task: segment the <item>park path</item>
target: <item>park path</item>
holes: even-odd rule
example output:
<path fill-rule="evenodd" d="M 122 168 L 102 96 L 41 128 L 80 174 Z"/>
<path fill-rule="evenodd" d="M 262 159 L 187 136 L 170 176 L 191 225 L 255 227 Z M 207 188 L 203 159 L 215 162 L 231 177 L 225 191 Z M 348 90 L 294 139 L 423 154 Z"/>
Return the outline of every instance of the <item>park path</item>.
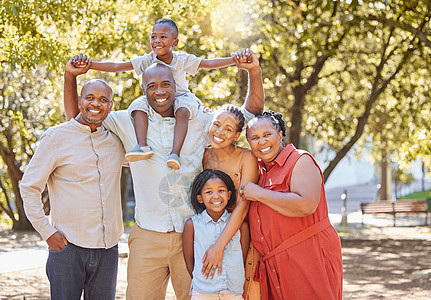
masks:
<path fill-rule="evenodd" d="M 426 242 L 431 241 L 431 235 L 429 227 L 421 227 L 424 223 L 424 216 L 418 215 L 403 215 L 397 216 L 397 227 L 392 227 L 393 221 L 391 215 L 365 215 L 364 220 L 365 225 L 361 225 L 362 216 L 359 210 L 360 202 L 373 201 L 377 190 L 375 186 L 371 185 L 360 185 L 349 187 L 331 189 L 327 191 L 328 207 L 331 223 L 339 230 L 342 240 L 358 240 L 356 241 L 399 239 L 418 239 Z M 49 284 L 44 271 L 46 260 L 48 253 L 46 244 L 36 232 L 16 233 L 0 228 L 0 299 L 45 299 L 49 299 Z M 125 299 L 127 266 L 127 256 L 128 252 L 127 239 L 131 228 L 127 228 L 122 236 L 119 245 L 120 255 L 117 289 L 117 299 Z M 348 192 L 348 226 L 340 226 L 341 216 L 341 201 L 340 196 L 346 188 Z M 355 291 L 361 289 L 360 284 L 351 284 L 346 276 L 344 285 L 347 293 L 352 291 L 349 297 L 343 297 L 347 299 L 362 299 L 355 296 Z M 175 299 L 174 292 L 171 285 L 168 285 L 167 299 Z M 416 299 L 431 299 L 420 297 Z M 344 270 L 349 270 L 347 265 Z M 423 266 L 417 266 L 420 270 Z M 411 274 L 405 275 L 410 278 Z M 359 247 L 356 251 L 361 251 Z M 343 252 L 343 260 L 345 255 Z"/>

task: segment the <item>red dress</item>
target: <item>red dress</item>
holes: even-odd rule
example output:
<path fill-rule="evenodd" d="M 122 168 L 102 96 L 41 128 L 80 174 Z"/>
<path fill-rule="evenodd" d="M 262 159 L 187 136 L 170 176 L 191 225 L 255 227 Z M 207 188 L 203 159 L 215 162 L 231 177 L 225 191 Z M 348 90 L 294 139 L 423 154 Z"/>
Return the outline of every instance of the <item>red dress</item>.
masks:
<path fill-rule="evenodd" d="M 256 269 L 254 279 L 260 282 L 261 286 L 262 299 L 342 299 L 342 268 L 341 245 L 338 234 L 329 222 L 327 205 L 323 183 L 322 183 L 320 201 L 316 210 L 313 214 L 303 217 L 288 217 L 280 214 L 261 202 L 253 201 L 250 206 L 249 218 L 252 243 L 262 256 Z M 275 191 L 290 192 L 290 180 L 294 166 L 299 158 L 303 155 L 311 155 L 305 151 L 297 150 L 293 145 L 289 145 L 284 148 L 273 162 L 266 169 L 263 163 L 259 159 L 259 186 Z"/>

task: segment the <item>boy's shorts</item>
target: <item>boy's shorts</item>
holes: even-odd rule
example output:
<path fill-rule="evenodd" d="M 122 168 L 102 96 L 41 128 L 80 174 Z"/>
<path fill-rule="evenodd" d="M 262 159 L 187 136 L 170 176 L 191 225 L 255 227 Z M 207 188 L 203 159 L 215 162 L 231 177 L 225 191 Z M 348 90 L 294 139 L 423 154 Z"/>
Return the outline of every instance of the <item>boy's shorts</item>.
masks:
<path fill-rule="evenodd" d="M 174 108 L 174 114 L 180 108 L 185 108 L 189 111 L 190 115 L 189 119 L 193 119 L 197 116 L 198 108 L 203 104 L 194 94 L 190 93 L 183 93 L 185 94 L 176 95 L 174 103 L 173 102 Z M 143 111 L 148 114 L 150 106 L 145 95 L 137 99 L 132 102 L 128 109 L 129 116 L 133 118 L 133 112 L 137 110 Z"/>

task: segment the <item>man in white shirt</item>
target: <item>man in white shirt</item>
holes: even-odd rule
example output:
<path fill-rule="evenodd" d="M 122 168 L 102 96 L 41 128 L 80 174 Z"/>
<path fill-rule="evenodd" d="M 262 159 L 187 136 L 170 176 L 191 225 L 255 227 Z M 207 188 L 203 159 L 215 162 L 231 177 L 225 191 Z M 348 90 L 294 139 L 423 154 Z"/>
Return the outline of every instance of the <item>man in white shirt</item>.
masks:
<path fill-rule="evenodd" d="M 129 251 L 127 299 L 164 299 L 168 281 L 170 276 L 177 299 L 189 299 L 191 279 L 187 271 L 182 252 L 182 233 L 185 220 L 194 214 L 189 197 L 189 188 L 194 178 L 202 169 L 202 159 L 204 150 L 208 142 L 208 131 L 213 115 L 212 113 L 204 113 L 200 106 L 196 118 L 190 120 L 187 135 L 181 153 L 181 170 L 175 170 L 168 167 L 165 162 L 171 150 L 175 121 L 173 106 L 175 85 L 171 71 L 168 66 L 157 64 L 146 69 L 142 79 L 142 87 L 151 108 L 148 114 L 148 129 L 147 142 L 155 154 L 149 159 L 130 163 L 136 202 L 135 217 L 136 223 L 129 236 Z M 241 110 L 250 118 L 256 113 L 262 111 L 264 100 L 260 69 L 257 57 L 253 54 L 251 63 L 240 63 L 238 57 L 233 56 L 239 68 L 247 69 L 249 76 L 249 89 L 246 101 Z M 120 138 L 127 152 L 137 144 L 132 122 L 126 111 L 110 112 L 104 124 Z M 67 118 L 73 117 L 78 114 L 76 91 L 76 81 L 71 78 L 65 82 L 65 106 Z M 245 56 L 246 49 L 240 54 Z"/>
<path fill-rule="evenodd" d="M 85 299 L 115 299 L 118 262 L 118 241 L 123 232 L 120 185 L 121 168 L 124 160 L 124 149 L 121 142 L 114 134 L 103 127 L 102 123 L 111 111 L 113 90 L 103 80 L 93 80 L 83 86 L 79 103 L 80 114 L 67 122 L 48 129 L 41 137 L 39 146 L 26 169 L 20 185 L 26 215 L 32 224 L 49 246 L 49 255 L 46 268 L 50 286 L 52 299 L 80 299 L 83 291 Z M 50 220 L 44 213 L 40 196 L 47 183 L 51 207 Z M 70 76 L 66 67 L 65 77 Z"/>

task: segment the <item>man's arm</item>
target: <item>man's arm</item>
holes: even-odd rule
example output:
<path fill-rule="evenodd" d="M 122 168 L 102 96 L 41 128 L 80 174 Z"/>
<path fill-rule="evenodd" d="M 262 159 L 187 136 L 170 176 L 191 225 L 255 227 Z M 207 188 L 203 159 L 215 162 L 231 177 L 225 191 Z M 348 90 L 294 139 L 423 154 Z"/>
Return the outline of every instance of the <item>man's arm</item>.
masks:
<path fill-rule="evenodd" d="M 84 67 L 74 67 L 72 64 L 72 59 L 68 61 L 65 68 L 64 79 L 64 103 L 66 116 L 67 120 L 76 117 L 80 111 L 78 105 L 78 95 L 76 77 L 87 72 L 91 68 L 92 60 L 84 55 L 80 54 L 78 58 L 87 62 L 87 65 Z"/>
<path fill-rule="evenodd" d="M 56 165 L 56 155 L 52 152 L 56 149 L 55 145 L 56 139 L 51 137 L 50 135 L 42 135 L 38 149 L 26 169 L 20 184 L 20 192 L 23 202 L 26 215 L 33 226 L 47 243 L 51 250 L 61 250 L 67 243 L 66 238 L 49 223 L 48 217 L 44 215 L 43 206 L 41 200 L 41 195 L 45 187 L 49 177 L 54 170 Z"/>
<path fill-rule="evenodd" d="M 232 56 L 238 68 L 246 70 L 248 73 L 248 90 L 246 99 L 244 105 L 245 109 L 252 114 L 261 113 L 264 107 L 264 93 L 261 74 L 261 70 L 257 56 L 251 50 L 247 49 L 242 49 L 235 52 Z M 246 62 L 251 55 L 252 61 L 250 62 Z"/>

